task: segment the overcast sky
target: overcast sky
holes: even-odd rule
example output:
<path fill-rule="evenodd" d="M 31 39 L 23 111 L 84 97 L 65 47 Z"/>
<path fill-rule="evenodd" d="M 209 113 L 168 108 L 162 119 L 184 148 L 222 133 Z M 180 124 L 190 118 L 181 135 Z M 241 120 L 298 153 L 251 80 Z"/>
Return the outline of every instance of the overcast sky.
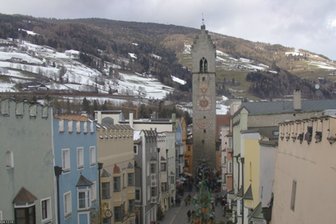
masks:
<path fill-rule="evenodd" d="M 7 14 L 24 14 L 36 17 L 71 18 L 82 18 L 95 17 L 129 21 L 150 22 L 179 25 L 197 28 L 201 25 L 202 14 L 204 15 L 205 23 L 209 31 L 246 39 L 274 44 L 278 43 L 290 47 L 301 48 L 325 55 L 336 61 L 336 0 L 0 0 L 0 12 Z"/>

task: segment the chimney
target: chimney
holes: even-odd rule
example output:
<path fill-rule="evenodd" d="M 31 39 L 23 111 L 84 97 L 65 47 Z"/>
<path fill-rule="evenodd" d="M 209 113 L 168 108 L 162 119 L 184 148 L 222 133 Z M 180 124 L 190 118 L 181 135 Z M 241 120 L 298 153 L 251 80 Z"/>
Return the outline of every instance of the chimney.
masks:
<path fill-rule="evenodd" d="M 102 115 L 101 111 L 95 111 L 95 121 L 99 124 L 101 124 L 102 120 Z"/>
<path fill-rule="evenodd" d="M 133 113 L 129 113 L 129 124 L 132 129 L 133 127 Z"/>
<path fill-rule="evenodd" d="M 302 109 L 301 102 L 301 90 L 299 89 L 295 89 L 293 95 L 293 107 L 295 111 L 300 111 Z"/>

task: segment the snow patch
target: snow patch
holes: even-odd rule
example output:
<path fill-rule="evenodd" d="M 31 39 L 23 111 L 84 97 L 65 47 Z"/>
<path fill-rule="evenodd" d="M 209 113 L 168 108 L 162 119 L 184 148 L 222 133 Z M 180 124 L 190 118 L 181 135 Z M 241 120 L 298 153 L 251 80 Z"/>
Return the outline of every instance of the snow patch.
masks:
<path fill-rule="evenodd" d="M 173 81 L 182 85 L 185 85 L 186 83 L 186 81 L 172 75 L 171 76 L 171 77 Z"/>
<path fill-rule="evenodd" d="M 137 59 L 137 57 L 135 53 L 128 53 L 129 56 L 134 59 Z"/>
<path fill-rule="evenodd" d="M 22 31 L 27 33 L 27 34 L 32 36 L 41 35 L 32 31 L 19 28 L 18 31 Z"/>

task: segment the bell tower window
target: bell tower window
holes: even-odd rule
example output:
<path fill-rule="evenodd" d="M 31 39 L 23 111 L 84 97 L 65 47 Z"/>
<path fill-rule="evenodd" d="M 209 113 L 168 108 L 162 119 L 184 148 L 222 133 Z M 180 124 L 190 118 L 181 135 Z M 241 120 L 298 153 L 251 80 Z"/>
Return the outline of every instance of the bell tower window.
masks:
<path fill-rule="evenodd" d="M 203 56 L 202 59 L 200 61 L 200 73 L 204 73 L 208 72 L 208 66 L 207 61 Z"/>

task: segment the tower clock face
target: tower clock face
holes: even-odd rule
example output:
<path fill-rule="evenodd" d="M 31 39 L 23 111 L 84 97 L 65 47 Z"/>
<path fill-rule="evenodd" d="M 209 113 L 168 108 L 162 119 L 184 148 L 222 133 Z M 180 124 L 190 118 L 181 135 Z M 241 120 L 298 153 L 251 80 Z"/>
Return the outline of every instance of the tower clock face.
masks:
<path fill-rule="evenodd" d="M 198 103 L 198 108 L 201 110 L 209 110 L 211 105 L 211 101 L 209 97 L 205 96 L 201 96 L 200 98 L 199 96 Z"/>

